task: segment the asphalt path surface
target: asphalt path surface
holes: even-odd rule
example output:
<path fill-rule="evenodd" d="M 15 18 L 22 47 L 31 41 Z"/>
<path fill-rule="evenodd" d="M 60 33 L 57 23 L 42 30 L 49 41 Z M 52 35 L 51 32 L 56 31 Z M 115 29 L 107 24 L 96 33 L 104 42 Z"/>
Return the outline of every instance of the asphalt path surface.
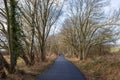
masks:
<path fill-rule="evenodd" d="M 44 72 L 42 75 L 37 78 L 37 80 L 86 80 L 86 79 L 82 72 L 80 72 L 80 70 L 73 64 L 65 59 L 63 55 L 59 56 L 55 61 L 55 62 L 48 71 Z"/>

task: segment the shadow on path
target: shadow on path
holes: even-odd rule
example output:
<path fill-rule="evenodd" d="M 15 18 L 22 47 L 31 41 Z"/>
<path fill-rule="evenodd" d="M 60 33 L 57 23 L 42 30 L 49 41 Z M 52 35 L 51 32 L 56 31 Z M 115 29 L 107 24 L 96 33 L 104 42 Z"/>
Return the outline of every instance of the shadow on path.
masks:
<path fill-rule="evenodd" d="M 61 57 L 58 57 L 53 65 L 49 70 L 44 73 L 39 77 L 38 76 L 37 80 L 86 80 L 85 76 L 77 69 L 79 68 L 76 68 L 76 66 L 70 62 L 65 59 L 63 55 L 59 56 Z"/>

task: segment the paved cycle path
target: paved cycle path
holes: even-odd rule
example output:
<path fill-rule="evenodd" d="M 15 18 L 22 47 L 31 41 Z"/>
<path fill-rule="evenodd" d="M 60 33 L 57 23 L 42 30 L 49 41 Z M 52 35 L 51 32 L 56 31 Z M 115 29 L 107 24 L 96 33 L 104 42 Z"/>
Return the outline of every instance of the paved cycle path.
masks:
<path fill-rule="evenodd" d="M 70 62 L 65 59 L 63 55 L 60 56 L 56 59 L 54 65 L 53 63 L 53 67 L 52 65 L 51 68 L 40 76 L 40 77 L 37 78 L 37 80 L 86 80 L 85 76 L 77 69 L 79 68 L 76 68 L 76 66 Z"/>

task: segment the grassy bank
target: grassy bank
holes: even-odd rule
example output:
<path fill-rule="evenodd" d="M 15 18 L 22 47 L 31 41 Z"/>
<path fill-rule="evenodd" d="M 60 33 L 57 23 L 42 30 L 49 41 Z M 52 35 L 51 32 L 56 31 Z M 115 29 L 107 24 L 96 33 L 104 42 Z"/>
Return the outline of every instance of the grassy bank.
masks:
<path fill-rule="evenodd" d="M 32 66 L 26 66 L 23 60 L 21 59 L 17 59 L 19 60 L 18 63 L 17 68 L 16 66 L 17 70 L 15 74 L 7 74 L 8 77 L 5 79 L 3 80 L 36 80 L 36 78 L 37 78 L 44 72 L 49 69 L 52 64 L 53 64 L 55 59 L 56 59 L 56 56 L 52 56 L 48 58 L 47 59 L 45 62 L 41 62 L 41 61 L 37 63 L 36 63 Z"/>
<path fill-rule="evenodd" d="M 69 60 L 73 62 L 82 72 L 83 70 L 83 72 L 86 76 L 88 80 L 119 80 L 120 78 L 120 55 L 115 55 L 117 56 L 110 56 L 98 57 L 94 59 L 88 59 L 85 61 L 79 61 L 78 59 L 74 58 L 69 58 Z"/>

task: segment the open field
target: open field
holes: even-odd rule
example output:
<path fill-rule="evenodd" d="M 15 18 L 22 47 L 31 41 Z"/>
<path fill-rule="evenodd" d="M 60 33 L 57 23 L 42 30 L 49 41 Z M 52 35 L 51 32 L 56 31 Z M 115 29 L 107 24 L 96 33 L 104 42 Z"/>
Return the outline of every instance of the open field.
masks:
<path fill-rule="evenodd" d="M 82 72 L 83 70 L 83 72 L 86 76 L 88 80 L 119 80 L 120 78 L 120 55 L 115 55 L 111 56 L 98 57 L 95 59 L 88 59 L 85 61 L 79 61 L 78 59 L 74 58 L 69 58 L 69 60 L 73 62 Z"/>
<path fill-rule="evenodd" d="M 110 50 L 111 53 L 115 53 L 119 52 L 120 48 L 120 46 L 116 46 L 118 47 L 112 47 Z"/>

